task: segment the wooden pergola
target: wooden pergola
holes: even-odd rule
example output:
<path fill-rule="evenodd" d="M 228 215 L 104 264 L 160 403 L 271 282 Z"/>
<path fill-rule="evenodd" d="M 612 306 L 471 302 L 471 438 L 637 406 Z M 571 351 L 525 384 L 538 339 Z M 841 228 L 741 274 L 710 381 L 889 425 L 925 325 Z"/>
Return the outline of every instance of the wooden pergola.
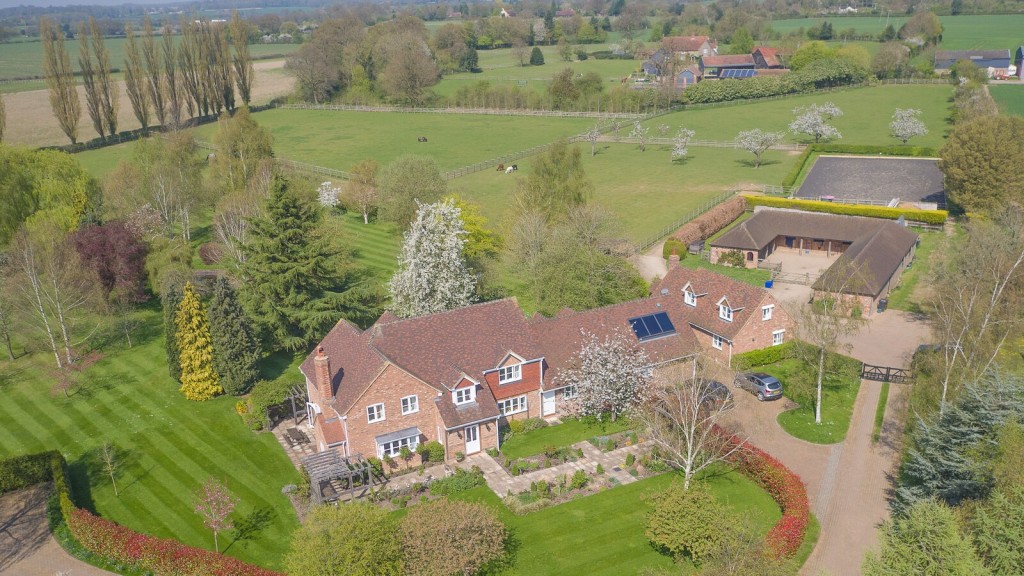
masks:
<path fill-rule="evenodd" d="M 341 500 L 343 491 L 348 491 L 349 501 L 355 498 L 356 490 L 361 488 L 365 491 L 381 481 L 374 474 L 371 465 L 359 454 L 347 457 L 342 456 L 335 450 L 328 450 L 304 458 L 301 463 L 310 479 L 310 497 L 314 505 Z M 341 490 L 335 489 L 334 480 L 339 483 Z"/>

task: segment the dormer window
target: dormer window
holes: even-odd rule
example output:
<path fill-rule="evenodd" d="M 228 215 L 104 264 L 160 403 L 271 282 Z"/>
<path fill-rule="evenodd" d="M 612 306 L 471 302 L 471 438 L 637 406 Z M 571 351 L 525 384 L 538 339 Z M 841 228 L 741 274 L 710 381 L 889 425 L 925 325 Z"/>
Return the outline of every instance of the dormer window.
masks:
<path fill-rule="evenodd" d="M 521 364 L 515 364 L 504 367 L 498 369 L 499 384 L 504 384 L 522 380 L 521 369 Z"/>
<path fill-rule="evenodd" d="M 696 306 L 697 299 L 696 298 L 696 294 L 689 289 L 685 289 L 684 292 L 684 303 L 692 307 Z"/>
<path fill-rule="evenodd" d="M 453 397 L 455 405 L 462 405 L 474 402 L 475 400 L 475 386 L 468 386 L 468 387 L 456 389 L 453 393 Z"/>
<path fill-rule="evenodd" d="M 727 303 L 719 304 L 719 312 L 720 318 L 728 322 L 733 322 L 733 308 L 729 307 Z"/>

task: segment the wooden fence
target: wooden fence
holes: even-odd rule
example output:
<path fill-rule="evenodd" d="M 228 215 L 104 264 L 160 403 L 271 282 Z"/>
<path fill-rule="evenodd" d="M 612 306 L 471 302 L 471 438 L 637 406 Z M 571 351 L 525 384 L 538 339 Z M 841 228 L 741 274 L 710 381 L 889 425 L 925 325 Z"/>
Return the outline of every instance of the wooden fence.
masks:
<path fill-rule="evenodd" d="M 677 219 L 672 223 L 667 225 L 657 232 L 640 241 L 637 245 L 638 253 L 646 249 L 655 244 L 697 217 L 732 197 L 736 194 L 736 190 L 731 190 L 705 202 L 685 215 Z"/>
<path fill-rule="evenodd" d="M 906 369 L 893 367 L 881 366 L 862 364 L 861 378 L 867 380 L 897 383 L 905 383 L 911 380 L 912 376 L 912 372 Z"/>
<path fill-rule="evenodd" d="M 530 116 L 553 117 L 608 119 L 612 118 L 629 119 L 641 118 L 644 114 L 628 113 L 617 113 L 594 111 L 568 111 L 533 109 L 507 108 L 477 108 L 455 107 L 433 108 L 389 106 L 314 104 L 285 104 L 278 107 L 284 109 L 339 111 L 385 112 L 485 115 L 508 116 Z"/>

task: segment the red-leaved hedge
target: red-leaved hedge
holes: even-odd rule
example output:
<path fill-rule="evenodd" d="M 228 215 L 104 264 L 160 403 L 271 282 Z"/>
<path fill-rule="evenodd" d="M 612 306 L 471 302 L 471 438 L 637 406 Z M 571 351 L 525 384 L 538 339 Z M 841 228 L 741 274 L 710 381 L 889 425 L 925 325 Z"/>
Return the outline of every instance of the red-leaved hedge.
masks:
<path fill-rule="evenodd" d="M 94 515 L 86 510 L 75 508 L 67 521 L 71 533 L 82 546 L 91 552 L 110 561 L 152 572 L 155 576 L 281 576 L 280 573 L 267 570 L 228 556 L 185 545 L 175 540 L 143 535 L 110 521 Z"/>
<path fill-rule="evenodd" d="M 731 461 L 739 471 L 759 485 L 775 500 L 782 510 L 782 517 L 770 530 L 766 538 L 766 546 L 776 558 L 787 558 L 795 554 L 802 544 L 810 519 L 810 507 L 806 488 L 801 479 L 778 460 L 762 450 L 746 444 L 739 450 L 733 453 Z M 740 441 L 733 436 L 732 442 Z"/>
<path fill-rule="evenodd" d="M 728 225 L 742 215 L 745 209 L 745 197 L 737 196 L 725 201 L 709 210 L 688 223 L 675 232 L 672 237 L 677 238 L 686 245 L 689 245 L 707 239 Z"/>

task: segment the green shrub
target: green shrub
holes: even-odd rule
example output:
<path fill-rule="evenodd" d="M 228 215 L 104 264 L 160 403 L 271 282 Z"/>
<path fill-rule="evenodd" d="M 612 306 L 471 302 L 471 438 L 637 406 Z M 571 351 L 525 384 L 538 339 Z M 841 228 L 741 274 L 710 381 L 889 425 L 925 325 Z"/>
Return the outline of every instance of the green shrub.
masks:
<path fill-rule="evenodd" d="M 445 458 L 445 451 L 444 446 L 435 440 L 424 443 L 418 447 L 417 452 L 419 452 L 421 448 L 425 451 L 427 462 L 443 462 Z"/>
<path fill-rule="evenodd" d="M 486 484 L 482 473 L 468 471 L 461 469 L 456 469 L 455 474 L 451 476 L 433 482 L 430 486 L 430 490 L 431 494 L 441 496 L 447 496 L 474 488 Z"/>
<path fill-rule="evenodd" d="M 290 393 L 290 384 L 285 381 L 274 381 L 260 380 L 251 390 L 248 397 L 249 409 L 248 413 L 242 415 L 244 421 L 253 431 L 261 431 L 264 427 L 268 408 L 283 403 Z"/>
<path fill-rule="evenodd" d="M 372 472 L 379 477 L 384 477 L 384 469 L 382 460 L 379 457 L 372 456 L 367 458 L 367 462 L 371 468 Z"/>
<path fill-rule="evenodd" d="M 487 448 L 485 452 L 491 457 L 493 458 L 497 458 L 499 456 L 499 452 L 497 448 Z"/>
<path fill-rule="evenodd" d="M 653 545 L 678 559 L 688 556 L 695 564 L 699 564 L 713 554 L 720 548 L 731 523 L 735 521 L 724 505 L 717 501 L 704 484 L 696 483 L 686 490 L 682 482 L 674 482 L 667 489 L 651 497 L 652 509 L 648 516 L 646 535 Z"/>
<path fill-rule="evenodd" d="M 455 455 L 456 460 L 457 462 L 461 462 L 465 459 L 465 455 L 462 451 L 457 451 Z"/>
<path fill-rule="evenodd" d="M 625 459 L 625 464 L 627 467 L 631 467 L 635 462 L 635 455 L 632 453 L 628 453 Z"/>
<path fill-rule="evenodd" d="M 510 420 L 508 423 L 508 430 L 513 434 L 519 434 L 523 432 L 525 427 L 525 420 Z"/>
<path fill-rule="evenodd" d="M 665 242 L 663 250 L 663 258 L 667 259 L 674 253 L 678 255 L 680 259 L 684 259 L 686 257 L 688 248 L 683 241 L 675 237 L 669 237 Z"/>
<path fill-rule="evenodd" d="M 739 354 L 733 356 L 733 365 L 735 369 L 740 371 L 776 363 L 789 358 L 793 357 L 796 351 L 794 342 L 790 341 L 777 346 L 770 347 Z"/>
<path fill-rule="evenodd" d="M 630 431 L 628 437 L 631 445 L 635 445 L 639 443 L 639 439 L 637 433 L 634 431 Z"/>
<path fill-rule="evenodd" d="M 529 418 L 522 421 L 523 427 L 522 432 L 529 432 L 548 426 L 547 422 L 541 418 Z"/>
<path fill-rule="evenodd" d="M 0 462 L 0 494 L 18 490 L 42 482 L 50 480 L 53 470 L 51 459 L 54 452 L 44 452 L 36 454 L 16 456 Z"/>
<path fill-rule="evenodd" d="M 538 46 L 534 46 L 531 52 L 530 60 L 530 64 L 534 66 L 542 65 L 545 63 L 543 54 Z"/>
<path fill-rule="evenodd" d="M 599 475 L 603 474 L 606 472 L 605 471 L 602 464 L 598 463 L 595 469 L 595 473 Z"/>
<path fill-rule="evenodd" d="M 745 267 L 745 259 L 742 251 L 738 250 L 730 250 L 719 255 L 717 262 L 717 264 L 741 268 Z"/>
<path fill-rule="evenodd" d="M 928 210 L 893 208 L 865 205 L 854 205 L 820 201 L 759 196 L 745 196 L 747 204 L 783 208 L 796 209 L 817 212 L 854 216 L 862 216 L 896 220 L 902 216 L 907 220 L 935 225 L 943 225 L 948 218 L 948 212 L 944 210 Z M 724 261 L 720 258 L 719 262 Z"/>
<path fill-rule="evenodd" d="M 585 487 L 588 481 L 587 474 L 582 470 L 576 470 L 573 474 L 570 484 L 571 488 L 575 490 L 579 490 Z"/>

